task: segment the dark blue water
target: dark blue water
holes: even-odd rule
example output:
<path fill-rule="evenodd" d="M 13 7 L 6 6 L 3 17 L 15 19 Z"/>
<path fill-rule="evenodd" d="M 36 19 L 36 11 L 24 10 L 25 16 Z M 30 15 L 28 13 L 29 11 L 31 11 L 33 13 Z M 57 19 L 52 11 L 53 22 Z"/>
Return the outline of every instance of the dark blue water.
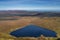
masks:
<path fill-rule="evenodd" d="M 51 30 L 46 29 L 35 25 L 29 25 L 21 29 L 17 29 L 17 30 L 10 33 L 10 35 L 17 37 L 38 37 L 42 35 L 46 36 L 47 37 L 56 37 L 56 32 L 55 32 Z"/>

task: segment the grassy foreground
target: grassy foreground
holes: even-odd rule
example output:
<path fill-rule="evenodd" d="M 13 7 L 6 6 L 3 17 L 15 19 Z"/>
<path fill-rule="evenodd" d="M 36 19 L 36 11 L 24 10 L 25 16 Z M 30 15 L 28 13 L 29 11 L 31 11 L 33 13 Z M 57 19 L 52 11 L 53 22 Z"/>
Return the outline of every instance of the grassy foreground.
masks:
<path fill-rule="evenodd" d="M 30 24 L 34 24 L 51 30 L 54 30 L 57 33 L 57 35 L 60 38 L 60 17 L 18 17 L 19 19 L 18 20 L 2 20 L 0 21 L 0 40 L 18 40 L 19 39 L 19 40 L 28 40 L 28 39 L 24 39 L 24 38 L 22 38 L 20 39 L 20 38 L 16 38 L 8 34 L 10 33 L 11 31 L 24 27 L 25 26 Z M 35 40 L 35 39 L 30 39 L 30 40 Z M 53 40 L 55 40 L 54 38 Z M 36 39 L 37 40 L 37 39 Z M 52 39 L 51 39 L 52 40 Z"/>

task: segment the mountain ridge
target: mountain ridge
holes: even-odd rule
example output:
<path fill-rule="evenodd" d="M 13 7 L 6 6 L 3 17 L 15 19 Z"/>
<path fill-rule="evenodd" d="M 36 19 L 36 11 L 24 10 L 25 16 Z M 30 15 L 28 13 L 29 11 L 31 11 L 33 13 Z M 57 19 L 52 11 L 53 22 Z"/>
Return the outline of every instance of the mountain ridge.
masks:
<path fill-rule="evenodd" d="M 38 11 L 40 12 L 36 11 L 30 11 L 18 10 L 8 10 L 6 11 L 0 11 L 0 17 L 11 16 L 36 16 L 49 17 L 56 17 L 54 16 L 59 17 L 60 17 L 60 12 L 44 12 Z"/>

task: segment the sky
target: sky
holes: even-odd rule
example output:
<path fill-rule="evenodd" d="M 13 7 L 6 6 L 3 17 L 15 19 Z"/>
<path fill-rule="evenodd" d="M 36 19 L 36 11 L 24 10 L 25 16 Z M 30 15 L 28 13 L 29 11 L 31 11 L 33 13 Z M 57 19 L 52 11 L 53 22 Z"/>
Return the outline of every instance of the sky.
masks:
<path fill-rule="evenodd" d="M 60 0 L 0 0 L 0 10 L 60 10 Z"/>

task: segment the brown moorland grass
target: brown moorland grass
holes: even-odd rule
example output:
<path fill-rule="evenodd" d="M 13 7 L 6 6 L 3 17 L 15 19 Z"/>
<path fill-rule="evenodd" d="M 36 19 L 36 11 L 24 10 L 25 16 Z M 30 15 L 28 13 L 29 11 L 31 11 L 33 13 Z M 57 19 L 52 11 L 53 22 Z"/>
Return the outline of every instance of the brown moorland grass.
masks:
<path fill-rule="evenodd" d="M 30 24 L 34 24 L 48 29 L 53 30 L 57 32 L 58 37 L 60 37 L 60 17 L 42 17 L 44 18 L 38 17 L 19 17 L 19 19 L 17 20 L 6 20 L 0 21 L 0 33 L 4 33 L 8 34 L 12 31 L 23 27 Z"/>

